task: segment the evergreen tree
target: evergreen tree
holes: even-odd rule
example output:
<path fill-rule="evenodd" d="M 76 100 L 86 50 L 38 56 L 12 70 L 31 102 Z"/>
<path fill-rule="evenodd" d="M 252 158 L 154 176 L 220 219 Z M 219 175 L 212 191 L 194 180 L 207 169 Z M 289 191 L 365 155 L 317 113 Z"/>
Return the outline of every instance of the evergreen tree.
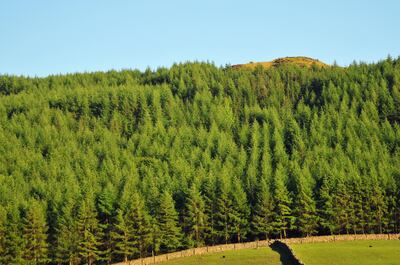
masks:
<path fill-rule="evenodd" d="M 296 178 L 296 191 L 297 193 L 295 198 L 294 209 L 296 218 L 295 225 L 300 232 L 303 236 L 308 236 L 313 235 L 316 231 L 317 225 L 316 204 L 313 198 L 312 190 L 309 183 L 307 183 L 307 178 L 310 174 L 307 168 L 300 170 L 295 163 L 293 170 Z"/>
<path fill-rule="evenodd" d="M 113 229 L 110 235 L 113 243 L 113 252 L 116 257 L 122 256 L 125 263 L 129 259 L 137 249 L 135 247 L 135 242 L 132 240 L 133 236 L 133 228 L 130 224 L 127 215 L 120 210 L 118 210 L 114 226 L 113 224 Z"/>
<path fill-rule="evenodd" d="M 248 232 L 249 227 L 248 226 L 248 222 L 250 211 L 249 204 L 247 200 L 246 194 L 243 189 L 237 178 L 232 179 L 232 186 L 229 195 L 231 198 L 232 206 L 229 213 L 229 219 L 231 234 L 234 234 L 238 243 L 240 243 L 245 237 Z"/>
<path fill-rule="evenodd" d="M 5 241 L 6 229 L 7 213 L 5 208 L 1 206 L 0 207 L 0 263 L 3 264 L 7 249 L 6 248 L 6 239 Z"/>
<path fill-rule="evenodd" d="M 93 263 L 100 258 L 101 251 L 100 253 L 101 240 L 103 233 L 99 224 L 97 217 L 97 212 L 95 208 L 93 195 L 90 191 L 83 200 L 78 212 L 77 221 L 77 225 L 80 237 L 78 249 L 80 257 L 89 265 L 95 264 Z"/>
<path fill-rule="evenodd" d="M 206 220 L 205 209 L 205 204 L 200 192 L 197 187 L 196 184 L 192 184 L 187 200 L 185 207 L 186 209 L 184 219 L 185 231 L 188 235 L 191 242 L 190 246 L 195 246 L 195 247 L 203 245 L 204 239 L 203 232 L 204 234 Z"/>
<path fill-rule="evenodd" d="M 328 233 L 332 235 L 336 230 L 336 225 L 334 220 L 335 216 L 332 191 L 332 186 L 327 177 L 321 179 L 322 183 L 319 189 L 319 199 L 317 203 L 318 207 L 317 214 L 318 212 L 318 219 L 320 227 L 322 227 L 319 229 L 325 233 L 329 232 Z"/>
<path fill-rule="evenodd" d="M 132 198 L 132 204 L 130 207 L 130 211 L 128 214 L 129 219 L 128 223 L 132 226 L 132 237 L 131 242 L 135 243 L 134 244 L 135 248 L 134 254 L 138 253 L 140 257 L 144 257 L 145 253 L 151 242 L 151 226 L 150 217 L 147 212 L 145 208 L 144 202 L 139 194 L 135 193 Z M 169 210 L 171 214 L 173 214 L 173 208 Z M 168 218 L 172 218 L 172 215 L 171 216 Z"/>
<path fill-rule="evenodd" d="M 350 214 L 352 205 L 350 205 L 350 196 L 345 184 L 343 180 L 339 176 L 338 182 L 335 188 L 333 200 L 334 204 L 334 208 L 335 224 L 337 229 L 337 233 L 341 234 L 344 230 L 348 234 L 351 227 L 350 222 Z M 344 204 L 347 207 L 343 207 Z"/>
<path fill-rule="evenodd" d="M 257 236 L 262 235 L 268 241 L 269 237 L 273 230 L 272 221 L 273 223 L 273 207 L 272 198 L 265 180 L 261 180 L 258 185 L 257 192 L 256 203 L 253 210 L 252 221 L 251 225 L 253 233 Z"/>
<path fill-rule="evenodd" d="M 175 209 L 174 201 L 172 197 L 168 191 L 165 191 L 161 196 L 159 205 L 157 222 L 158 222 L 159 229 L 160 243 L 160 247 L 162 251 L 173 251 L 178 249 L 181 245 L 182 235 L 180 227 L 178 225 L 178 214 Z"/>
<path fill-rule="evenodd" d="M 204 199 L 204 207 L 205 205 L 204 212 L 205 216 L 204 235 L 206 244 L 214 245 L 216 241 L 216 224 L 215 220 L 216 206 L 216 197 L 215 184 L 209 176 L 203 181 L 201 189 Z"/>
<path fill-rule="evenodd" d="M 9 209 L 6 222 L 4 240 L 4 246 L 5 252 L 1 259 L 6 264 L 18 265 L 19 264 L 24 264 L 25 262 L 23 258 L 23 251 L 25 247 L 25 240 L 23 239 L 22 228 L 22 223 L 20 220 L 20 215 L 19 211 L 16 207 L 12 207 L 14 208 Z"/>
<path fill-rule="evenodd" d="M 76 217 L 76 207 L 74 203 L 71 198 L 65 197 L 57 222 L 56 249 L 56 261 L 59 263 L 65 263 L 67 262 L 72 265 L 76 265 L 79 264 L 79 256 L 78 251 L 80 236 L 78 229 Z"/>
<path fill-rule="evenodd" d="M 112 258 L 111 256 L 112 248 L 111 229 L 112 231 L 111 220 L 114 214 L 116 196 L 115 187 L 109 182 L 103 189 L 99 195 L 97 199 L 97 207 L 99 214 L 99 225 L 103 233 L 103 237 L 101 240 L 102 244 L 100 248 L 101 252 L 101 259 L 105 260 L 108 263 L 110 263 Z"/>
<path fill-rule="evenodd" d="M 31 201 L 29 207 L 26 212 L 26 215 L 24 219 L 23 235 L 25 243 L 24 258 L 27 261 L 31 264 L 47 264 L 49 261 L 48 254 L 47 231 L 47 226 L 43 210 L 40 204 L 36 201 Z"/>
<path fill-rule="evenodd" d="M 285 182 L 285 172 L 282 164 L 278 164 L 273 181 L 274 206 L 274 221 L 273 225 L 274 227 L 274 231 L 277 232 L 280 238 L 287 238 L 287 232 L 292 226 L 293 222 L 293 218 L 291 208 L 291 204 L 292 202 L 287 189 Z"/>
<path fill-rule="evenodd" d="M 225 176 L 221 176 L 220 178 L 217 178 L 216 189 L 217 199 L 216 197 L 215 221 L 217 233 L 219 240 L 227 244 L 230 238 L 230 234 L 231 230 L 230 225 L 230 215 L 232 207 L 232 202 L 229 196 L 229 187 Z"/>

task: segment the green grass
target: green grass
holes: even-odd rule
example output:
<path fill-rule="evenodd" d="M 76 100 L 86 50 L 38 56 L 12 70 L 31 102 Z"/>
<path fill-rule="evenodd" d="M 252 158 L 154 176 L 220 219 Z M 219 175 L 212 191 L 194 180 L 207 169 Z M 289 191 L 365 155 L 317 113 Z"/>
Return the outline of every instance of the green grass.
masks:
<path fill-rule="evenodd" d="M 259 249 L 249 249 L 232 251 L 228 251 L 217 253 L 201 255 L 178 259 L 160 263 L 160 264 L 165 265 L 281 265 L 279 253 L 273 251 L 269 248 L 261 248 Z"/>
<path fill-rule="evenodd" d="M 296 255 L 307 265 L 400 265 L 400 240 L 372 240 L 370 241 L 348 241 L 325 243 L 293 244 L 291 246 Z"/>

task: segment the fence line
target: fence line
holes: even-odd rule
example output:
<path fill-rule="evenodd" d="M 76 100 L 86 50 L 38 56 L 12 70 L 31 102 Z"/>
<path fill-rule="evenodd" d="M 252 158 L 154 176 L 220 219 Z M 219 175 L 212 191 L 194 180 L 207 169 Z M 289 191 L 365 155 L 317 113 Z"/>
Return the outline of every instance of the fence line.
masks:
<path fill-rule="evenodd" d="M 242 243 L 227 244 L 211 246 L 207 246 L 183 250 L 181 251 L 149 257 L 133 260 L 126 262 L 115 263 L 114 265 L 148 265 L 179 258 L 201 255 L 209 253 L 216 253 L 228 250 L 253 249 L 261 247 L 266 247 L 276 241 L 274 240 L 264 240 L 260 241 L 257 241 Z M 359 235 L 342 235 L 322 236 L 318 236 L 299 238 L 292 238 L 276 240 L 288 245 L 295 244 L 325 242 L 343 241 L 364 240 L 389 240 L 400 239 L 400 234 L 361 234 Z"/>

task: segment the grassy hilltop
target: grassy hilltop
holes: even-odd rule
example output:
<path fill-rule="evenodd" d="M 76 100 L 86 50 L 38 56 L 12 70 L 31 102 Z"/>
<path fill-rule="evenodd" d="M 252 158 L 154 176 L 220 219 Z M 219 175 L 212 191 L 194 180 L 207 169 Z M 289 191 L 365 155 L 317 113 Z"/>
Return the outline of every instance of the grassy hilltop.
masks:
<path fill-rule="evenodd" d="M 276 67 L 284 65 L 294 65 L 302 67 L 313 67 L 311 66 L 320 67 L 326 67 L 330 66 L 316 59 L 311 58 L 302 56 L 297 56 L 299 57 L 287 57 L 275 59 L 271 61 L 265 62 L 251 62 L 244 64 L 240 64 L 234 65 L 231 67 L 238 68 L 246 68 L 253 69 L 257 67 L 258 66 L 262 66 L 265 68 Z"/>

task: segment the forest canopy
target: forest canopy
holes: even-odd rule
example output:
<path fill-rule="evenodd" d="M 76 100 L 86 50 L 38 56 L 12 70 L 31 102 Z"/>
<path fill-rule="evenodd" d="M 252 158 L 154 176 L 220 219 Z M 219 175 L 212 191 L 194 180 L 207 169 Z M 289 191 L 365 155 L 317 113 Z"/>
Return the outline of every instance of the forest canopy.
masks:
<path fill-rule="evenodd" d="M 104 264 L 197 246 L 272 238 L 349 233 L 400 233 L 400 59 L 389 58 L 374 64 L 354 63 L 347 67 L 305 67 L 284 64 L 269 68 L 240 69 L 200 62 L 176 64 L 171 67 L 145 71 L 129 70 L 61 75 L 37 78 L 0 75 L 0 264 Z"/>

